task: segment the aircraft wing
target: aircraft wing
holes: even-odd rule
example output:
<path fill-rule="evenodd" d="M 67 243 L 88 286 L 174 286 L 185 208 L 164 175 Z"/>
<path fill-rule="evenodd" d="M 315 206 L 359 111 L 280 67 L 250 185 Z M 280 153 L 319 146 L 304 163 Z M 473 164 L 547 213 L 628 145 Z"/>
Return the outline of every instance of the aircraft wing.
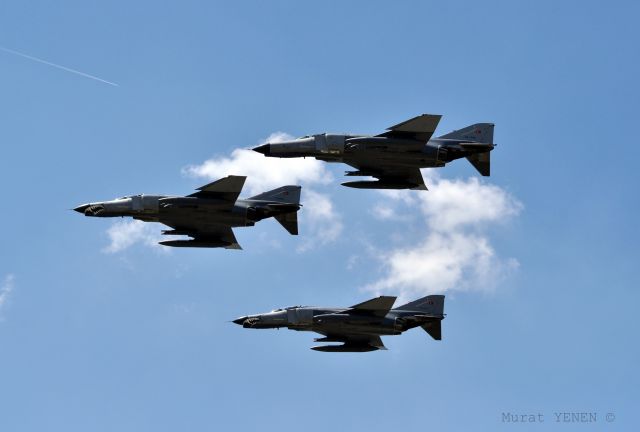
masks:
<path fill-rule="evenodd" d="M 235 176 L 231 175 L 197 188 L 197 190 L 199 191 L 187 196 L 194 197 L 216 199 L 220 199 L 228 201 L 231 203 L 235 203 L 238 197 L 241 192 L 247 176 Z"/>
<path fill-rule="evenodd" d="M 242 249 L 238 243 L 233 231 L 230 226 L 215 224 L 210 224 L 198 229 L 197 233 L 193 236 L 195 240 L 218 240 L 230 244 L 224 248 L 231 249 Z"/>
<path fill-rule="evenodd" d="M 191 240 L 177 240 L 160 242 L 163 244 L 169 246 L 202 247 L 223 247 L 227 249 L 242 249 L 238 243 L 233 231 L 229 226 L 221 224 L 213 224 L 209 223 L 205 224 L 196 222 L 190 223 L 172 223 L 162 219 L 163 224 L 173 227 L 174 231 L 163 231 L 163 234 L 168 235 L 174 234 L 179 235 L 184 235 L 194 238 Z"/>
<path fill-rule="evenodd" d="M 386 350 L 386 349 L 379 335 L 345 335 L 345 345 L 363 345 L 365 344 L 379 349 Z"/>
<path fill-rule="evenodd" d="M 427 142 L 434 133 L 441 118 L 441 115 L 422 114 L 421 115 L 387 128 L 387 131 L 377 136 L 393 137 L 397 138 L 418 140 L 422 142 Z"/>
<path fill-rule="evenodd" d="M 319 346 L 310 348 L 317 351 L 352 352 L 356 352 L 378 350 L 387 350 L 379 335 L 352 334 L 330 334 L 320 333 L 325 335 L 327 337 L 314 339 L 315 342 L 342 342 L 344 345 L 339 345 Z"/>
<path fill-rule="evenodd" d="M 374 298 L 350 307 L 346 312 L 347 313 L 355 312 L 356 313 L 368 313 L 372 314 L 376 316 L 384 317 L 391 310 L 396 299 L 396 296 L 381 296 Z"/>
<path fill-rule="evenodd" d="M 380 186 L 388 185 L 393 189 L 392 185 L 405 187 L 409 186 L 410 189 L 421 190 L 427 190 L 425 183 L 419 168 L 415 168 L 389 164 L 382 164 L 378 166 L 371 164 L 362 164 L 355 161 L 344 161 L 349 165 L 359 170 L 359 175 L 368 175 L 377 178 L 380 182 Z M 373 184 L 372 182 L 366 182 Z"/>

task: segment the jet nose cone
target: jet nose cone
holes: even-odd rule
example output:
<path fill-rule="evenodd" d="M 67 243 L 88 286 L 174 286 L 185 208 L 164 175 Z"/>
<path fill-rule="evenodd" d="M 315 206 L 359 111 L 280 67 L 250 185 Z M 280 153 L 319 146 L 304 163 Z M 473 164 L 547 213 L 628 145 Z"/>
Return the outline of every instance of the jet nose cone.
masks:
<path fill-rule="evenodd" d="M 72 209 L 75 210 L 77 212 L 84 214 L 86 209 L 91 205 L 89 204 L 84 204 Z"/>
<path fill-rule="evenodd" d="M 233 320 L 232 322 L 239 325 L 243 325 L 247 318 L 246 316 Z"/>
<path fill-rule="evenodd" d="M 269 156 L 270 154 L 270 149 L 271 145 L 268 143 L 267 143 L 254 148 L 253 149 L 253 150 L 266 156 Z"/>
<path fill-rule="evenodd" d="M 87 216 L 98 216 L 102 215 L 106 211 L 105 207 L 103 203 L 88 203 L 90 204 L 85 204 L 72 209 Z"/>

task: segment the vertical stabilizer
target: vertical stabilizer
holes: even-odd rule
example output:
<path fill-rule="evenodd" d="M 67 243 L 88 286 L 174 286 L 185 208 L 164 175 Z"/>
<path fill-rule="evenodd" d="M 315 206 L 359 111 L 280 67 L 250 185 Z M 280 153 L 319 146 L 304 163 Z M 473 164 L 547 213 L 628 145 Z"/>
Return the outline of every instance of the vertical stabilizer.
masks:
<path fill-rule="evenodd" d="M 490 123 L 477 123 L 441 136 L 438 138 L 462 140 L 471 142 L 486 143 L 493 144 L 494 124 Z"/>
<path fill-rule="evenodd" d="M 269 191 L 259 194 L 248 199 L 250 200 L 254 200 L 273 201 L 281 203 L 286 203 L 299 204 L 301 191 L 301 186 L 297 186 L 289 185 L 290 186 L 285 186 Z"/>
<path fill-rule="evenodd" d="M 300 205 L 301 186 L 290 185 L 277 188 L 252 197 L 247 200 L 252 201 L 262 201 L 261 205 L 266 207 L 270 213 L 268 216 L 273 216 L 291 235 L 298 235 L 298 223 L 297 212 L 301 206 Z"/>
<path fill-rule="evenodd" d="M 425 297 L 424 297 L 393 309 L 396 310 L 421 312 L 422 313 L 431 315 L 442 316 L 444 308 L 444 303 L 445 295 L 430 295 Z"/>
<path fill-rule="evenodd" d="M 415 312 L 417 317 L 419 317 L 424 320 L 421 326 L 434 340 L 442 340 L 441 325 L 441 321 L 444 317 L 444 295 L 430 295 L 396 308 L 393 310 L 400 310 L 404 312 Z"/>
<path fill-rule="evenodd" d="M 483 176 L 490 176 L 490 152 L 493 148 L 494 123 L 478 123 L 439 137 L 441 138 L 465 141 L 460 143 L 465 150 L 469 152 L 466 158 L 477 170 Z"/>

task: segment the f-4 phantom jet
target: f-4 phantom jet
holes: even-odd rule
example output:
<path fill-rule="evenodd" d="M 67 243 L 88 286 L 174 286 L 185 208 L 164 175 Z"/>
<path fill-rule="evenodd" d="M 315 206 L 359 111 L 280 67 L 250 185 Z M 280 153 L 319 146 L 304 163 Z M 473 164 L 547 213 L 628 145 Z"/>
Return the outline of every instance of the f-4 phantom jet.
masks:
<path fill-rule="evenodd" d="M 337 308 L 298 306 L 277 309 L 268 313 L 240 317 L 232 322 L 247 328 L 264 329 L 285 327 L 294 330 L 311 331 L 324 335 L 324 337 L 315 339 L 315 342 L 327 342 L 342 343 L 342 345 L 327 345 L 311 347 L 312 350 L 330 352 L 363 352 L 386 349 L 380 338 L 383 335 L 398 335 L 407 330 L 420 326 L 435 340 L 441 340 L 441 321 L 444 317 L 444 295 L 430 295 L 396 308 L 391 309 L 397 297 L 381 296 L 347 308 Z"/>
<path fill-rule="evenodd" d="M 305 136 L 291 141 L 265 144 L 252 149 L 267 156 L 284 158 L 297 157 L 314 157 L 319 160 L 330 162 L 342 162 L 357 169 L 353 171 L 346 171 L 345 176 L 369 176 L 377 178 L 377 181 L 356 181 L 341 183 L 345 186 L 366 189 L 410 189 L 427 190 L 419 168 L 441 167 L 456 159 L 465 158 L 484 176 L 490 176 L 490 151 L 494 149 L 493 137 L 494 125 L 490 123 L 478 123 L 436 138 L 431 138 L 441 118 L 440 115 L 423 114 L 388 128 L 385 132 L 375 136 L 325 133 Z"/>
<path fill-rule="evenodd" d="M 177 247 L 203 247 L 208 248 L 223 247 L 229 249 L 241 249 L 231 227 L 252 226 L 262 219 L 273 217 L 292 235 L 298 235 L 297 212 L 300 208 L 300 186 L 284 186 L 247 199 L 237 199 L 247 178 L 243 176 L 229 176 L 201 187 L 193 194 L 183 197 L 155 195 L 140 195 L 128 196 L 110 201 L 89 203 L 78 206 L 74 210 L 87 216 L 98 217 L 111 217 L 128 216 L 146 222 L 159 222 L 172 228 L 161 232 L 165 235 L 190 236 L 190 240 L 185 239 L 162 241 L 161 245 Z"/>

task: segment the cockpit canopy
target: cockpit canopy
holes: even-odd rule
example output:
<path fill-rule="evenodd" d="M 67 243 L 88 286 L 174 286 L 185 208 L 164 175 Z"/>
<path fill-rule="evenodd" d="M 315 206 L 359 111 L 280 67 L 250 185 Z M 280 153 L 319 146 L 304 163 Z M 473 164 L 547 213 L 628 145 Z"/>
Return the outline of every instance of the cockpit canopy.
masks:
<path fill-rule="evenodd" d="M 136 195 L 123 196 L 112 201 L 113 205 L 127 206 L 129 210 L 136 212 L 143 212 L 148 213 L 157 212 L 159 207 L 159 199 L 164 197 L 157 195 L 138 194 Z"/>
<path fill-rule="evenodd" d="M 276 309 L 271 311 L 272 312 L 279 312 L 293 309 L 302 308 L 306 306 L 297 305 L 299 306 L 293 306 L 281 308 Z"/>
<path fill-rule="evenodd" d="M 136 197 L 142 197 L 142 194 L 137 194 L 139 195 L 133 195 L 125 196 L 118 198 L 115 199 L 117 200 L 121 200 L 130 199 Z"/>

